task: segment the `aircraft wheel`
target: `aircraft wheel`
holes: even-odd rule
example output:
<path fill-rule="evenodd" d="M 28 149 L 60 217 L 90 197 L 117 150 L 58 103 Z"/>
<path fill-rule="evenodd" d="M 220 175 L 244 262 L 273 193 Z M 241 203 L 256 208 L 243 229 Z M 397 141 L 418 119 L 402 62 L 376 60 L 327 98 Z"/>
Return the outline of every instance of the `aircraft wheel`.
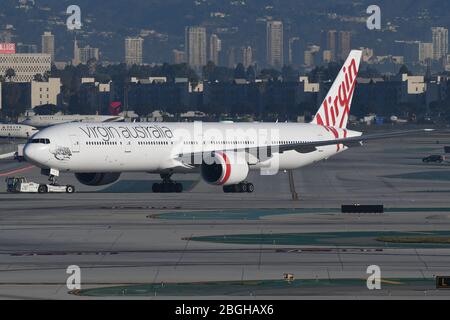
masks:
<path fill-rule="evenodd" d="M 42 194 L 47 193 L 48 193 L 48 187 L 45 185 L 40 185 L 38 188 L 38 193 Z"/>
<path fill-rule="evenodd" d="M 72 194 L 75 193 L 75 187 L 73 186 L 69 186 L 71 185 L 67 186 L 66 191 L 68 194 Z"/>
<path fill-rule="evenodd" d="M 253 193 L 255 190 L 255 188 L 253 184 L 251 183 L 250 182 L 247 186 L 247 192 L 249 193 Z"/>
<path fill-rule="evenodd" d="M 162 193 L 169 193 L 173 192 L 174 187 L 173 184 L 167 183 L 163 183 L 162 186 Z"/>
<path fill-rule="evenodd" d="M 247 193 L 248 191 L 248 184 L 245 183 L 241 183 L 239 186 L 239 192 L 242 193 Z"/>
<path fill-rule="evenodd" d="M 178 193 L 182 193 L 184 188 L 183 189 L 183 184 L 179 183 L 178 182 L 175 186 L 175 192 Z"/>
<path fill-rule="evenodd" d="M 160 184 L 156 183 L 154 183 L 152 187 L 153 194 L 154 193 L 161 193 L 161 188 Z"/>

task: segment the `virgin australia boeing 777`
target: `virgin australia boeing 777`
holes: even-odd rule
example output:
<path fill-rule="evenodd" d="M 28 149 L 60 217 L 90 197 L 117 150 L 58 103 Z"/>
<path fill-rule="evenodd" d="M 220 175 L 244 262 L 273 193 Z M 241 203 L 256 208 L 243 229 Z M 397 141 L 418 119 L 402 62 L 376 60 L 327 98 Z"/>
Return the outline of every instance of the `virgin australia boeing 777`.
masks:
<path fill-rule="evenodd" d="M 281 170 L 296 169 L 333 156 L 342 152 L 352 146 L 357 146 L 368 140 L 382 139 L 409 132 L 369 135 L 363 137 L 361 133 L 346 129 L 362 53 L 358 51 L 352 51 L 311 124 L 272 123 L 89 123 L 73 123 L 54 126 L 40 131 L 26 146 L 24 152 L 26 159 L 43 169 L 43 172 L 53 179 L 62 172 L 74 173 L 80 183 L 90 186 L 99 186 L 115 183 L 123 172 L 143 172 L 160 174 L 163 181 L 153 186 L 153 192 L 183 192 L 183 186 L 170 180 L 173 174 L 200 171 L 202 178 L 211 185 L 223 186 L 225 192 L 254 192 L 254 186 L 247 181 L 250 170 L 260 170 L 264 174 L 274 174 Z"/>

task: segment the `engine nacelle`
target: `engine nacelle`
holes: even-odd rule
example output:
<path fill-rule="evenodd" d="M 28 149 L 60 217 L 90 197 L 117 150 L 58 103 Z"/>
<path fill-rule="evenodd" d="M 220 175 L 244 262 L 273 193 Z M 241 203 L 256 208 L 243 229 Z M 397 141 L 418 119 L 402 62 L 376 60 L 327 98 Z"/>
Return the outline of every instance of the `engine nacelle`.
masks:
<path fill-rule="evenodd" d="M 208 183 L 214 185 L 226 186 L 238 184 L 246 180 L 249 173 L 249 166 L 244 155 L 237 153 L 233 153 L 215 152 L 202 163 L 201 170 L 202 178 Z"/>
<path fill-rule="evenodd" d="M 78 181 L 83 184 L 89 186 L 102 186 L 111 184 L 119 180 L 121 174 L 119 173 L 76 173 L 75 176 Z"/>

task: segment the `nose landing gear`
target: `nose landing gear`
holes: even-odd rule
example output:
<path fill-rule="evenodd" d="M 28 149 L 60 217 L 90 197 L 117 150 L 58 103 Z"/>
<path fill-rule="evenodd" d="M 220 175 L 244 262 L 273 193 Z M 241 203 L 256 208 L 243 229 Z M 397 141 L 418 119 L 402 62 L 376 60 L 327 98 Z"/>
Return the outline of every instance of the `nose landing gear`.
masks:
<path fill-rule="evenodd" d="M 162 174 L 161 177 L 163 179 L 162 183 L 154 183 L 152 189 L 153 193 L 181 193 L 184 191 L 183 184 L 175 182 L 171 180 L 172 174 Z"/>
<path fill-rule="evenodd" d="M 235 185 L 225 186 L 223 187 L 223 191 L 226 193 L 253 193 L 255 190 L 255 188 L 253 184 L 252 183 L 242 182 L 242 183 Z"/>

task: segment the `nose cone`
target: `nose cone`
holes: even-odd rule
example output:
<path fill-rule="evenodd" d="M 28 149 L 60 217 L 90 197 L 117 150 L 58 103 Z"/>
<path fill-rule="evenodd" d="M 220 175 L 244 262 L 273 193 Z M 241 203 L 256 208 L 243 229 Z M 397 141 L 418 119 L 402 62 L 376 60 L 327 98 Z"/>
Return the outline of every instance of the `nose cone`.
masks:
<path fill-rule="evenodd" d="M 45 145 L 28 143 L 24 148 L 24 156 L 27 161 L 39 167 L 45 167 L 48 162 L 50 161 L 49 152 L 49 147 Z"/>

